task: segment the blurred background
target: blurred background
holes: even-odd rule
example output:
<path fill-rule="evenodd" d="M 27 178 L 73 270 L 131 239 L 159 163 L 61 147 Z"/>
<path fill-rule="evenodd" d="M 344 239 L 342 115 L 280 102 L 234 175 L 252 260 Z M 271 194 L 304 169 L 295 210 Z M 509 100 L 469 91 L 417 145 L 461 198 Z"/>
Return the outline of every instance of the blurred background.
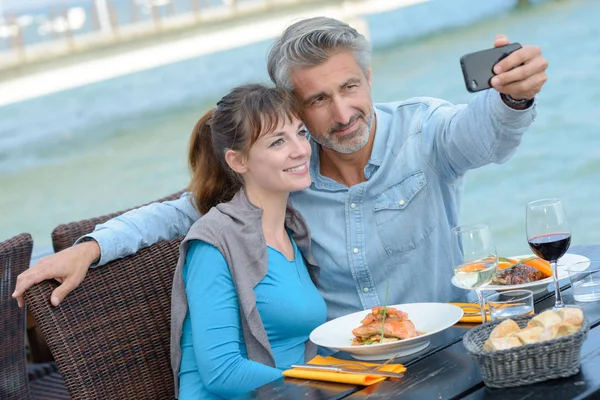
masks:
<path fill-rule="evenodd" d="M 490 222 L 500 255 L 529 254 L 525 233 L 525 206 L 528 201 L 555 196 L 563 199 L 570 219 L 573 244 L 599 244 L 600 199 L 600 75 L 600 2 L 596 0 L 77 0 L 0 0 L 0 241 L 24 231 L 34 235 L 34 258 L 51 252 L 50 232 L 56 225 L 137 206 L 182 189 L 188 184 L 186 149 L 189 135 L 197 119 L 233 86 L 252 81 L 269 82 L 265 67 L 268 50 L 274 38 L 294 20 L 321 14 L 345 20 L 367 36 L 373 43 L 373 97 L 377 103 L 417 96 L 439 97 L 454 103 L 467 102 L 472 96 L 465 88 L 458 60 L 463 54 L 491 47 L 496 33 L 506 33 L 512 41 L 539 45 L 549 62 L 548 81 L 538 99 L 538 116 L 514 157 L 505 164 L 485 167 L 467 174 L 461 222 Z"/>

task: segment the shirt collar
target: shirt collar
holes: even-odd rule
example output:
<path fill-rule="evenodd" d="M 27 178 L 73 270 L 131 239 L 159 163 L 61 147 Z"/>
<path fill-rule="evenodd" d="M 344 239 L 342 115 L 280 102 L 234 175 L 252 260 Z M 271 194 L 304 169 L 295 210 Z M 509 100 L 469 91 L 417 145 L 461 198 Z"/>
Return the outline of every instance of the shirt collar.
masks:
<path fill-rule="evenodd" d="M 325 177 L 320 174 L 320 146 L 309 134 L 309 142 L 311 146 L 312 153 L 311 154 L 310 169 L 310 173 L 312 182 L 311 186 L 317 189 L 325 189 L 332 190 L 339 189 L 343 186 L 331 178 Z"/>
<path fill-rule="evenodd" d="M 373 165 L 379 167 L 384 159 L 386 153 L 389 130 L 385 128 L 390 126 L 387 122 L 389 117 L 387 114 L 378 109 L 376 105 L 374 105 L 374 110 L 376 118 L 377 128 L 376 126 L 375 138 L 370 158 L 369 157 L 368 165 Z"/>

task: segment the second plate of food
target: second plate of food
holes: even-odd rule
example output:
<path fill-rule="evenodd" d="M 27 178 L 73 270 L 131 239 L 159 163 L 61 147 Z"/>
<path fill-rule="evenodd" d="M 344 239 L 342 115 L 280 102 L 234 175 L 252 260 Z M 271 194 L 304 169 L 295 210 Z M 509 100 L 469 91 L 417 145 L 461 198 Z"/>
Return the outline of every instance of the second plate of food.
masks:
<path fill-rule="evenodd" d="M 311 332 L 310 340 L 319 346 L 348 352 L 354 358 L 364 360 L 384 360 L 394 355 L 403 356 L 415 353 L 424 349 L 429 345 L 431 336 L 457 323 L 464 314 L 461 308 L 450 304 L 442 303 L 408 303 L 388 306 L 406 314 L 418 333 L 416 337 L 381 343 L 377 341 L 371 344 L 359 345 L 352 345 L 354 337 L 352 331 L 361 326 L 361 322 L 368 314 L 372 314 L 372 310 L 365 310 L 337 318 L 322 324 Z"/>
<path fill-rule="evenodd" d="M 521 284 L 509 285 L 500 285 L 490 284 L 482 288 L 482 290 L 504 291 L 518 289 L 524 289 L 531 290 L 534 294 L 542 292 L 546 290 L 547 286 L 553 282 L 553 278 L 551 276 L 546 278 Z M 566 271 L 566 267 L 571 264 L 589 261 L 589 258 L 576 254 L 566 254 L 557 262 L 558 276 L 559 280 L 568 278 L 568 274 Z M 451 281 L 453 285 L 459 288 L 470 290 L 472 289 L 462 286 L 454 276 Z M 534 256 L 530 254 L 531 255 L 525 255 L 510 257 L 516 259 L 524 259 Z M 582 271 L 590 265 L 589 264 L 581 264 Z"/>

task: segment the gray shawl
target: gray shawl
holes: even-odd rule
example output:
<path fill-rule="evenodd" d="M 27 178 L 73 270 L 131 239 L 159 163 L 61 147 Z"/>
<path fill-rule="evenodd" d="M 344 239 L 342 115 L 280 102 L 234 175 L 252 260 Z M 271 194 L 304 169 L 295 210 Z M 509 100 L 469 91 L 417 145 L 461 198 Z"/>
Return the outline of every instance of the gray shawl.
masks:
<path fill-rule="evenodd" d="M 262 209 L 250 203 L 243 188 L 234 197 L 230 202 L 218 205 L 203 216 L 192 226 L 180 246 L 180 254 L 173 281 L 171 305 L 171 363 L 174 376 L 176 398 L 178 394 L 178 376 L 181 359 L 180 342 L 183 324 L 188 307 L 182 272 L 186 259 L 187 245 L 190 240 L 201 240 L 215 246 L 225 258 L 230 270 L 238 297 L 244 340 L 249 359 L 275 368 L 275 362 L 264 326 L 257 309 L 254 288 L 266 275 L 268 270 L 267 248 L 262 229 Z M 311 242 L 309 230 L 303 217 L 288 203 L 286 213 L 285 226 L 291 231 L 292 236 L 305 258 L 311 277 L 315 282 L 318 272 L 318 268 L 310 249 Z M 316 355 L 316 347 L 307 339 L 305 355 L 307 361 Z"/>

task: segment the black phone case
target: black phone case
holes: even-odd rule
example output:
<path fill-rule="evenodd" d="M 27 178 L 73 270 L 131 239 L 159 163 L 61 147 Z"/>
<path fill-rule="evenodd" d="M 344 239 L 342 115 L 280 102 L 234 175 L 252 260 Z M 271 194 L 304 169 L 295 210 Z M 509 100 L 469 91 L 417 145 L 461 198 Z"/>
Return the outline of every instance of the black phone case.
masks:
<path fill-rule="evenodd" d="M 461 67 L 466 87 L 469 92 L 476 92 L 491 88 L 490 81 L 494 75 L 493 68 L 498 62 L 513 52 L 521 48 L 520 43 L 512 43 L 505 46 L 489 49 L 467 54 L 460 58 Z"/>

